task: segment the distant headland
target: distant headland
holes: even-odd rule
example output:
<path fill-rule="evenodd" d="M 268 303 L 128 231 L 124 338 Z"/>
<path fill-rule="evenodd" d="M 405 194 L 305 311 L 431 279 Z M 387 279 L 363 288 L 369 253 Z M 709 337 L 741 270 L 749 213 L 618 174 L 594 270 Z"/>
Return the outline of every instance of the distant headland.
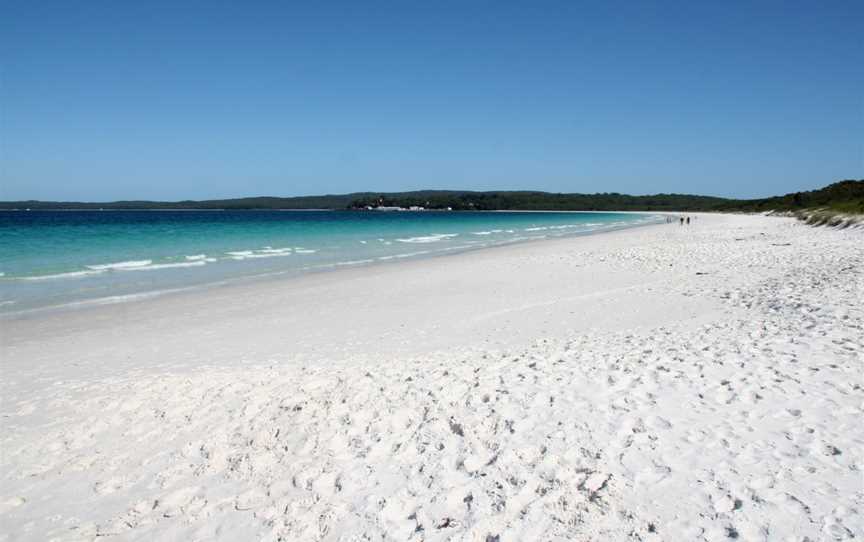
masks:
<path fill-rule="evenodd" d="M 470 191 L 428 190 L 386 193 L 364 192 L 336 195 L 285 197 L 254 197 L 214 200 L 150 201 L 75 202 L 39 201 L 0 201 L 0 210 L 276 210 L 343 210 L 390 209 L 476 211 L 516 210 L 599 211 L 666 211 L 737 212 L 798 211 L 821 208 L 843 213 L 864 214 L 864 180 L 844 180 L 816 190 L 758 199 L 734 199 L 706 196 L 679 194 L 661 194 L 636 196 L 617 193 L 580 194 L 576 193 L 553 193 L 538 191 Z"/>

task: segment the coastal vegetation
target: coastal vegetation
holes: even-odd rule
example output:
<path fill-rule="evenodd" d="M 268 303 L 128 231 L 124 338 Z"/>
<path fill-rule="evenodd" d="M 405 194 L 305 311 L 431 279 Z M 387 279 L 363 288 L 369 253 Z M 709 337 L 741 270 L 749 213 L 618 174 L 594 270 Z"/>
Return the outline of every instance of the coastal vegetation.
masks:
<path fill-rule="evenodd" d="M 761 212 L 766 211 L 787 211 L 820 210 L 846 214 L 864 214 L 864 180 L 844 180 L 817 190 L 792 193 L 776 197 L 751 200 L 739 200 L 721 205 L 718 210 Z"/>
<path fill-rule="evenodd" d="M 246 210 L 321 209 L 336 210 L 387 207 L 407 208 L 414 207 L 436 210 L 547 210 L 570 211 L 637 211 L 798 212 L 815 209 L 845 214 L 864 214 L 864 180 L 844 180 L 817 190 L 791 193 L 781 196 L 747 200 L 683 194 L 661 194 L 636 196 L 617 193 L 580 194 L 576 193 L 552 193 L 536 191 L 458 191 L 430 190 L 388 193 L 361 192 L 348 194 L 292 197 L 256 197 L 199 201 L 189 200 L 171 202 L 147 201 L 83 202 L 13 201 L 0 202 L 0 210 L 133 210 L 137 209 L 168 210 Z"/>

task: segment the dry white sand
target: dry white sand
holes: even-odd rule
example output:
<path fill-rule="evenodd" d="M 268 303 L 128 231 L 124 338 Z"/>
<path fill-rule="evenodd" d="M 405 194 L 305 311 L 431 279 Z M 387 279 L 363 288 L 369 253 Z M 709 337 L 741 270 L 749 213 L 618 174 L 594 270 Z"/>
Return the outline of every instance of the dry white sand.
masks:
<path fill-rule="evenodd" d="M 806 227 L 786 218 L 701 215 L 689 228 L 672 225 L 501 248 L 440 258 L 234 286 L 131 303 L 2 320 L 2 402 L 0 406 L 0 540 L 212 540 L 776 540 L 840 540 L 864 537 L 864 378 L 864 231 Z"/>

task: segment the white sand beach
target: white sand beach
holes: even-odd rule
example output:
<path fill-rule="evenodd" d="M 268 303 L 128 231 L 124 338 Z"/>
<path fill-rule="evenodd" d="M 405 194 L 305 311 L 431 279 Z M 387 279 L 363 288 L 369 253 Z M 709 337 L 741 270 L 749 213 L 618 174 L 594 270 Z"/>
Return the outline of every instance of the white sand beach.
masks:
<path fill-rule="evenodd" d="M 314 274 L 298 278 L 251 282 L 142 300 L 0 319 L 0 540 L 479 540 L 843 540 L 864 538 L 864 229 L 811 228 L 790 218 L 700 214 L 689 227 L 665 224 L 596 235 L 521 244 L 441 257 Z"/>

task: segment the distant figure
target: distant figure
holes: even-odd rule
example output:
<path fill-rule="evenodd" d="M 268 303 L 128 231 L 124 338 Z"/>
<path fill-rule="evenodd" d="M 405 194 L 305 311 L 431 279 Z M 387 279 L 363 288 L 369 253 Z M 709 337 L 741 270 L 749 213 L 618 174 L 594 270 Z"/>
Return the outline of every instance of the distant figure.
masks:
<path fill-rule="evenodd" d="M 689 225 L 690 223 L 690 219 L 689 215 L 686 219 L 686 224 Z"/>
<path fill-rule="evenodd" d="M 683 217 L 679 217 L 679 225 L 683 225 L 684 223 L 684 219 Z"/>

